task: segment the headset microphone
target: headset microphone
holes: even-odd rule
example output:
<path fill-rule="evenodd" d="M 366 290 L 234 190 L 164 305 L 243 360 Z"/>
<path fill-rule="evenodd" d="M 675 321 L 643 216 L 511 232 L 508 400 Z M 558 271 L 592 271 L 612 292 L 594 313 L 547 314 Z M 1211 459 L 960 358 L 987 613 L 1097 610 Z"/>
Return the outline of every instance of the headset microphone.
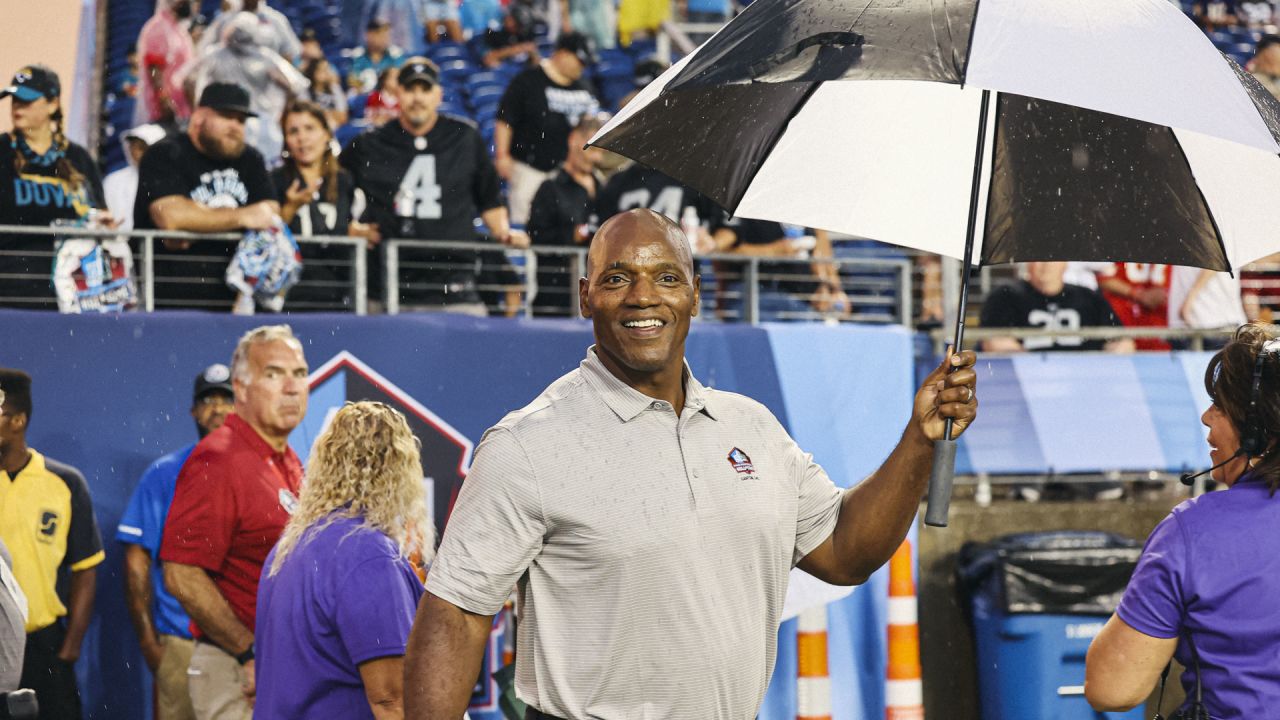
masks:
<path fill-rule="evenodd" d="M 1183 473 L 1180 478 L 1182 484 L 1188 486 L 1192 486 L 1195 479 L 1211 472 L 1226 465 L 1236 458 L 1247 454 L 1246 449 L 1242 447 L 1225 460 L 1205 470 L 1194 473 Z"/>

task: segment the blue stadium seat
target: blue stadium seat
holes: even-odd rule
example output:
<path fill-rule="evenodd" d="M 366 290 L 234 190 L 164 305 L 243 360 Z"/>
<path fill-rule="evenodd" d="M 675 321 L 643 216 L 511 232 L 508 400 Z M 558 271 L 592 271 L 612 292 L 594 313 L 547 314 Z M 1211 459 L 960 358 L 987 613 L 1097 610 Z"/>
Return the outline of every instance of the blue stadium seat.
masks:
<path fill-rule="evenodd" d="M 500 77 L 505 78 L 504 85 L 529 66 L 522 62 L 514 60 L 507 60 L 492 71 Z"/>
<path fill-rule="evenodd" d="M 631 78 L 634 71 L 634 63 L 627 59 L 622 62 L 612 62 L 603 60 L 595 65 L 591 72 L 594 77 L 601 78 L 609 78 L 622 77 Z"/>
<path fill-rule="evenodd" d="M 1247 58 L 1251 58 L 1255 52 L 1257 46 L 1253 41 L 1247 42 L 1234 42 L 1228 50 L 1228 54 L 1235 56 L 1243 55 Z"/>
<path fill-rule="evenodd" d="M 651 39 L 641 39 L 633 41 L 630 45 L 626 47 L 626 51 L 636 60 L 644 59 L 657 53 L 657 45 L 655 40 Z"/>
<path fill-rule="evenodd" d="M 468 87 L 473 91 L 479 88 L 492 86 L 503 88 L 508 84 L 509 78 L 493 71 L 480 71 L 470 75 L 468 79 Z"/>
<path fill-rule="evenodd" d="M 441 103 L 437 112 L 464 118 L 470 118 L 471 114 L 463 104 L 445 101 Z"/>
<path fill-rule="evenodd" d="M 441 41 L 428 47 L 427 54 L 432 60 L 441 65 L 451 61 L 458 60 L 472 61 L 471 53 L 466 46 L 449 42 Z"/>
<path fill-rule="evenodd" d="M 443 63 L 439 63 L 442 78 L 446 84 L 459 85 L 465 84 L 466 80 L 472 73 L 477 71 L 479 68 L 469 61 L 462 59 L 455 59 Z"/>
<path fill-rule="evenodd" d="M 504 87 L 496 85 L 487 85 L 476 88 L 474 85 L 470 87 L 470 98 L 472 106 L 478 108 L 482 106 L 491 104 L 495 105 L 499 103 L 505 91 Z"/>
<path fill-rule="evenodd" d="M 114 102 L 108 114 L 108 117 L 111 123 L 119 128 L 123 131 L 131 127 L 136 105 L 136 99 L 127 97 L 121 97 Z"/>
<path fill-rule="evenodd" d="M 363 118 L 368 100 L 369 95 L 367 92 L 350 97 L 348 101 L 348 107 L 349 117 L 354 118 Z"/>
<path fill-rule="evenodd" d="M 1243 26 L 1233 26 L 1224 29 L 1233 39 L 1242 42 L 1251 42 L 1255 43 L 1260 40 L 1264 33 L 1260 30 Z"/>
<path fill-rule="evenodd" d="M 613 78 L 601 79 L 597 84 L 602 105 L 605 109 L 617 110 L 622 100 L 635 89 L 634 81 L 630 76 L 622 78 Z"/>
<path fill-rule="evenodd" d="M 335 133 L 335 138 L 341 147 L 346 147 L 355 137 L 363 132 L 372 128 L 372 126 L 368 121 L 362 120 L 358 120 L 353 122 L 349 122 L 339 127 Z"/>
<path fill-rule="evenodd" d="M 624 49 L 615 47 L 602 49 L 598 51 L 600 63 L 621 64 L 634 65 L 635 61 L 631 53 Z"/>

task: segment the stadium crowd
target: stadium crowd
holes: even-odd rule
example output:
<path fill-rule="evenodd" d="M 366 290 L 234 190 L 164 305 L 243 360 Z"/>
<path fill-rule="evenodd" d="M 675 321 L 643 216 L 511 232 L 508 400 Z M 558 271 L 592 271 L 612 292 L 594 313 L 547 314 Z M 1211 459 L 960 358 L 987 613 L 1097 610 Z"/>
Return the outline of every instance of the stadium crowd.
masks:
<path fill-rule="evenodd" d="M 354 253 L 366 253 L 366 289 L 372 312 L 383 308 L 389 271 L 385 238 L 476 241 L 494 249 L 401 248 L 394 270 L 398 309 L 517 314 L 528 305 L 536 315 L 573 316 L 573 264 L 601 221 L 629 207 L 649 207 L 682 224 L 696 252 L 759 259 L 759 309 L 762 318 L 891 319 L 849 292 L 860 275 L 832 259 L 863 256 L 870 241 L 834 239 L 826 231 L 730 217 L 699 194 L 662 175 L 600 150 L 578 151 L 603 120 L 667 67 L 651 37 L 678 31 L 671 19 L 719 24 L 737 9 L 727 2 L 688 2 L 674 9 L 654 0 L 607 2 L 426 2 L 379 0 L 355 2 L 363 43 L 347 48 L 331 26 L 337 5 L 227 0 L 207 19 L 198 0 L 159 0 L 130 49 L 126 66 L 110 72 L 103 158 L 112 171 L 103 181 L 91 154 L 62 135 L 60 79 L 36 63 L 12 79 L 14 130 L 1 150 L 0 171 L 16 173 L 20 192 L 0 199 L 0 224 L 20 225 L 76 224 L 194 232 L 247 232 L 288 257 L 272 267 L 289 278 L 275 296 L 250 290 L 256 280 L 227 274 L 246 243 L 167 239 L 157 248 L 152 265 L 155 307 L 253 312 L 255 304 L 269 310 L 352 309 Z M 1083 294 L 1031 293 L 1015 278 L 995 293 L 981 320 L 989 326 L 1063 328 L 1111 324 L 1210 328 L 1270 317 L 1275 272 L 1244 273 L 1243 291 L 1224 275 L 1131 264 L 1068 266 L 1065 284 L 1102 292 L 1113 312 L 1082 311 Z M 5 235 L 0 263 L 9 275 L 0 303 L 25 308 L 128 309 L 140 304 L 134 258 L 127 241 L 63 242 L 44 236 Z M 1275 18 L 1257 3 L 1186 3 L 1184 9 L 1270 89 L 1278 86 L 1280 37 L 1265 34 Z M 744 263 L 703 262 L 718 319 L 742 318 Z M 938 257 L 915 256 L 920 326 L 944 320 Z M 344 236 L 362 239 L 365 246 L 303 241 L 290 253 L 283 226 L 296 238 Z M 531 245 L 540 255 L 535 269 L 516 251 Z M 1020 350 L 1023 343 L 994 341 L 987 347 Z M 1142 341 L 1138 349 L 1167 349 L 1162 340 Z M 1056 347 L 1093 347 L 1064 337 Z"/>

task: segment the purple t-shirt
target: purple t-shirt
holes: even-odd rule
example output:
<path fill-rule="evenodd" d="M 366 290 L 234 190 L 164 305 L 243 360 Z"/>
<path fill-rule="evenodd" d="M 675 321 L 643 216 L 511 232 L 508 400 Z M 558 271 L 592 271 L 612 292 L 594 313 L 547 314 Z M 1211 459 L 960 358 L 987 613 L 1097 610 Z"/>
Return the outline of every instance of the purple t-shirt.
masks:
<path fill-rule="evenodd" d="M 266 562 L 259 587 L 255 643 L 257 692 L 254 717 L 259 720 L 310 718 L 373 718 L 357 665 L 381 657 L 403 655 L 423 586 L 408 562 L 399 553 L 393 541 L 381 532 L 363 527 L 359 519 L 341 518 L 318 530 L 309 530 L 290 553 L 276 575 L 268 576 L 275 556 L 274 548 Z"/>
<path fill-rule="evenodd" d="M 1244 478 L 1225 491 L 1209 493 L 1182 503 L 1153 530 L 1116 613 L 1133 629 L 1155 638 L 1180 638 L 1175 656 L 1186 667 L 1191 668 L 1192 657 L 1182 633 L 1189 630 L 1200 657 L 1205 707 L 1215 720 L 1273 717 L 1280 706 L 1280 492 L 1273 498 L 1265 482 Z M 1189 669 L 1181 678 L 1188 693 L 1194 687 L 1194 673 Z"/>

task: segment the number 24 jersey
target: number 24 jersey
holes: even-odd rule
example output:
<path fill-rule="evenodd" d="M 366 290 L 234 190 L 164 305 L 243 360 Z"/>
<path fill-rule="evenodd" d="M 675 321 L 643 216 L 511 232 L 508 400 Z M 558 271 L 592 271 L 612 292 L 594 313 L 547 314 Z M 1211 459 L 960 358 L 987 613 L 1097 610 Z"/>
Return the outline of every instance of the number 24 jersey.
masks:
<path fill-rule="evenodd" d="M 480 213 L 502 205 L 498 176 L 481 137 L 472 124 L 442 114 L 426 136 L 416 137 L 407 132 L 397 119 L 356 137 L 340 156 L 341 163 L 354 177 L 356 186 L 365 193 L 367 205 L 362 221 L 377 223 L 384 237 L 405 237 L 429 239 L 469 240 L 474 237 L 474 219 Z"/>

